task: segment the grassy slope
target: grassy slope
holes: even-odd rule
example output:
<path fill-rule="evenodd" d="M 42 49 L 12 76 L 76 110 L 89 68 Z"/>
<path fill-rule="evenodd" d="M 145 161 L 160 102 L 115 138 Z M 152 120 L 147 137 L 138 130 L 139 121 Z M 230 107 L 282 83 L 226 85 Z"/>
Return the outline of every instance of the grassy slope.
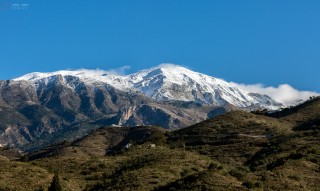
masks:
<path fill-rule="evenodd" d="M 171 183 L 195 174 L 203 173 L 208 171 L 210 164 L 220 167 L 216 174 L 222 179 L 227 181 L 221 183 L 218 179 L 214 182 L 219 183 L 221 188 L 240 188 L 242 183 L 235 178 L 228 174 L 229 167 L 221 164 L 205 156 L 199 155 L 195 153 L 176 149 L 172 149 L 162 146 L 157 146 L 153 149 L 147 144 L 141 144 L 130 148 L 121 154 L 118 154 L 114 156 L 102 157 L 80 158 L 66 157 L 59 157 L 39 159 L 32 162 L 33 165 L 50 170 L 59 169 L 59 173 L 63 187 L 69 190 L 124 190 L 128 189 L 139 190 L 150 190 L 167 185 Z"/>
<path fill-rule="evenodd" d="M 177 146 L 183 147 L 188 150 L 196 151 L 200 154 L 204 154 L 223 163 L 235 167 L 229 173 L 243 182 L 243 185 L 248 188 L 272 190 L 318 190 L 320 187 L 320 146 L 319 142 L 320 132 L 320 127 L 318 122 L 320 118 L 320 100 L 316 99 L 299 106 L 288 109 L 275 115 L 276 119 L 260 115 L 255 115 L 242 112 L 231 112 L 225 115 L 196 125 L 179 131 L 173 132 L 170 138 L 174 143 L 181 142 Z M 265 138 L 257 136 L 243 136 L 243 134 L 250 135 L 266 135 Z M 197 184 L 191 183 L 189 184 L 194 186 Z"/>
<path fill-rule="evenodd" d="M 46 188 L 50 183 L 53 176 L 45 169 L 36 166 L 28 163 L 10 161 L 4 158 L 0 158 L 1 169 L 0 178 L 0 190 L 23 190 L 27 191 L 32 190 L 38 190 L 42 188 Z"/>

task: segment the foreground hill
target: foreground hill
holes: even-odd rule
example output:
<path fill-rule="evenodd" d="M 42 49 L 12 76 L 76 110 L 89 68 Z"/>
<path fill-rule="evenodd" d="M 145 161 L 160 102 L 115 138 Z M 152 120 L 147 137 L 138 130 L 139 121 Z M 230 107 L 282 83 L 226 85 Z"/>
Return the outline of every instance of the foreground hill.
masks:
<path fill-rule="evenodd" d="M 25 156 L 20 159 L 29 162 L 16 162 L 5 159 L 8 164 L 18 166 L 9 171 L 12 184 L 5 186 L 9 189 L 20 189 L 30 180 L 35 186 L 23 190 L 46 189 L 49 185 L 49 180 L 53 175 L 53 171 L 58 171 L 62 187 L 67 190 L 251 190 L 318 190 L 320 186 L 320 127 L 318 123 L 310 122 L 319 120 L 320 99 L 316 98 L 296 107 L 290 108 L 279 113 L 267 114 L 268 116 L 240 111 L 233 111 L 180 130 L 170 131 L 155 126 L 121 127 L 107 127 L 101 128 L 74 142 L 63 142 Z M 23 181 L 17 178 L 22 165 L 29 166 L 35 170 L 24 171 L 25 175 L 33 178 Z M 6 179 L 0 179 L 0 186 L 5 184 Z M 38 176 L 45 177 L 42 182 L 38 180 Z M 0 171 L 8 173 L 8 167 Z M 37 171 L 37 176 L 32 175 L 33 171 Z"/>

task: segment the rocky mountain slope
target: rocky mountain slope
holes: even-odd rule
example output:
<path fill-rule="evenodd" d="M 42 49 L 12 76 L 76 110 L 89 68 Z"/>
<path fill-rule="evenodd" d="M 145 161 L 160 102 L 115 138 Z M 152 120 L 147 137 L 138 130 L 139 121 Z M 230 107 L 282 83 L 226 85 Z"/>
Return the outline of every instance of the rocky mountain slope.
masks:
<path fill-rule="evenodd" d="M 45 85 L 39 85 L 36 89 L 34 85 L 26 81 L 1 81 L 0 84 L 0 144 L 20 146 L 32 143 L 36 145 L 50 144 L 56 141 L 67 140 L 73 140 L 83 136 L 92 130 L 105 125 L 115 125 L 132 126 L 144 124 L 146 125 L 153 124 L 160 125 L 166 128 L 177 128 L 189 125 L 205 119 L 207 115 L 214 107 L 208 107 L 191 109 L 187 106 L 181 107 L 155 101 L 139 93 L 120 91 L 109 85 L 105 84 L 96 84 L 92 86 L 82 83 L 69 76 L 58 76 L 55 80 Z M 71 81 L 70 85 L 77 82 L 77 88 L 74 90 L 69 88 L 65 83 L 66 78 Z"/>

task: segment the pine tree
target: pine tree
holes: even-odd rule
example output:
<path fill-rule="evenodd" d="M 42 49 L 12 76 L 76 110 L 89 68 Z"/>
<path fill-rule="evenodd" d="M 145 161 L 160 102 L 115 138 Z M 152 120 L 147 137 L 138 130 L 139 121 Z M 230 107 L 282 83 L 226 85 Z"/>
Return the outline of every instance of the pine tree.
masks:
<path fill-rule="evenodd" d="M 62 188 L 60 184 L 58 175 L 56 172 L 51 183 L 50 187 L 49 187 L 48 191 L 62 191 Z"/>

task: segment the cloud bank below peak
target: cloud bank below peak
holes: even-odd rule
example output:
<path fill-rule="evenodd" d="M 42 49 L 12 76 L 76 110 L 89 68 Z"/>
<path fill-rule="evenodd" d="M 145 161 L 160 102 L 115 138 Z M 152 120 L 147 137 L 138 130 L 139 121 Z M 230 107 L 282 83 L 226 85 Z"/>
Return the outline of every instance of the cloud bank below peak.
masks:
<path fill-rule="evenodd" d="M 265 94 L 269 96 L 275 100 L 287 106 L 294 105 L 298 102 L 306 100 L 312 96 L 319 96 L 320 94 L 316 92 L 310 91 L 304 91 L 298 90 L 288 84 L 281 84 L 277 87 L 271 87 L 273 86 L 266 87 L 265 85 L 261 84 L 249 84 L 251 85 L 245 84 L 240 84 L 232 82 L 231 83 L 231 84 L 238 88 L 249 92 L 256 93 Z"/>

